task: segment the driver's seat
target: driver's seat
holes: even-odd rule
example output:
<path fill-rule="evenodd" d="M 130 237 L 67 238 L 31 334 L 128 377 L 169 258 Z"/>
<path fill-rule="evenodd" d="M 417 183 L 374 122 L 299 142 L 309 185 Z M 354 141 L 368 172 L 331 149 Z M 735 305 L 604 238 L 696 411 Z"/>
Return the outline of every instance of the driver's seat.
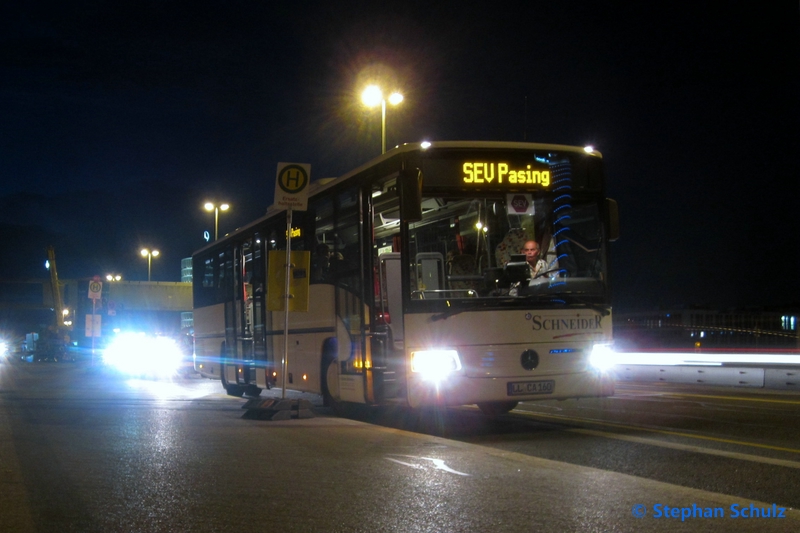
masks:
<path fill-rule="evenodd" d="M 512 228 L 506 235 L 499 245 L 496 246 L 495 253 L 496 263 L 498 267 L 503 267 L 508 263 L 512 254 L 519 254 L 525 243 L 528 239 L 523 229 L 519 228 Z"/>

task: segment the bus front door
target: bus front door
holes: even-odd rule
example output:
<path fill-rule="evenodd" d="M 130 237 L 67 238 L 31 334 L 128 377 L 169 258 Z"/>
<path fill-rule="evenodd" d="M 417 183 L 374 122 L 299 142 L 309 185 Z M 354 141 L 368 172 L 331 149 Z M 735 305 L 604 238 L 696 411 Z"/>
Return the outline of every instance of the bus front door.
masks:
<path fill-rule="evenodd" d="M 403 364 L 404 342 L 404 331 L 401 276 L 402 272 L 401 253 L 384 253 L 379 256 L 380 296 L 378 328 L 373 336 L 371 349 L 374 364 L 373 368 L 375 400 L 379 403 L 385 400 L 402 396 L 404 377 Z"/>

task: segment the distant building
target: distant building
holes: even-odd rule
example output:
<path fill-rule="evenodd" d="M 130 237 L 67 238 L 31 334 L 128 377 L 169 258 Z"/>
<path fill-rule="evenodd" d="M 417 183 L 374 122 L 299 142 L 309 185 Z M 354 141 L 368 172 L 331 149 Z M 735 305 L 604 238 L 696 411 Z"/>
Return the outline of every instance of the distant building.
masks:
<path fill-rule="evenodd" d="M 91 338 L 87 333 L 87 325 L 95 314 L 95 323 L 99 322 L 102 341 L 109 337 L 116 330 L 176 335 L 187 327 L 191 328 L 192 294 L 192 283 L 176 282 L 131 282 L 125 281 L 103 282 L 102 297 L 93 303 L 88 297 L 90 279 L 72 280 L 64 279 L 59 282 L 65 309 L 70 313 L 64 317 L 71 322 L 70 338 L 82 345 L 91 345 Z M 18 335 L 39 331 L 55 322 L 51 283 L 49 279 L 30 279 L 26 280 L 0 280 L 0 333 Z"/>
<path fill-rule="evenodd" d="M 192 283 L 193 279 L 192 257 L 181 259 L 181 282 L 186 283 Z M 193 312 L 181 312 L 181 329 L 185 331 L 193 330 Z"/>
<path fill-rule="evenodd" d="M 181 282 L 190 283 L 193 281 L 192 261 L 192 257 L 181 259 Z"/>

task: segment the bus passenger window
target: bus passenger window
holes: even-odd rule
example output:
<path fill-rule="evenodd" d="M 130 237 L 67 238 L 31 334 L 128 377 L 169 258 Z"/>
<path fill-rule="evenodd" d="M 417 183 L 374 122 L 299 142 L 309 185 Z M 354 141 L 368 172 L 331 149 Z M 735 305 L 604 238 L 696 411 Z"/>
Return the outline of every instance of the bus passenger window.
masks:
<path fill-rule="evenodd" d="M 330 250 L 327 244 L 323 243 L 319 243 L 316 248 L 312 261 L 311 281 L 314 282 L 326 280 L 330 270 Z"/>

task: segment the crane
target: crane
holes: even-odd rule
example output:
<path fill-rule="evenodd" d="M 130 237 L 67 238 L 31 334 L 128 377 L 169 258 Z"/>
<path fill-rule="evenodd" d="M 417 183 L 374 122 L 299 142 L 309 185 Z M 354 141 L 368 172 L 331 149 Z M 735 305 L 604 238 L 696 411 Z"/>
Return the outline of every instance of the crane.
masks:
<path fill-rule="evenodd" d="M 53 246 L 48 246 L 47 251 L 51 284 L 55 315 L 55 325 L 58 331 L 64 327 L 64 311 L 63 301 L 58 279 L 55 256 L 55 251 Z"/>
<path fill-rule="evenodd" d="M 64 307 L 60 284 L 58 278 L 55 256 L 55 251 L 53 246 L 48 246 L 47 251 L 54 310 L 54 325 L 50 327 L 51 331 L 46 332 L 42 344 L 37 347 L 36 360 L 71 361 L 75 359 L 67 352 L 65 344 L 68 336 L 69 327 L 65 325 L 65 318 Z"/>

